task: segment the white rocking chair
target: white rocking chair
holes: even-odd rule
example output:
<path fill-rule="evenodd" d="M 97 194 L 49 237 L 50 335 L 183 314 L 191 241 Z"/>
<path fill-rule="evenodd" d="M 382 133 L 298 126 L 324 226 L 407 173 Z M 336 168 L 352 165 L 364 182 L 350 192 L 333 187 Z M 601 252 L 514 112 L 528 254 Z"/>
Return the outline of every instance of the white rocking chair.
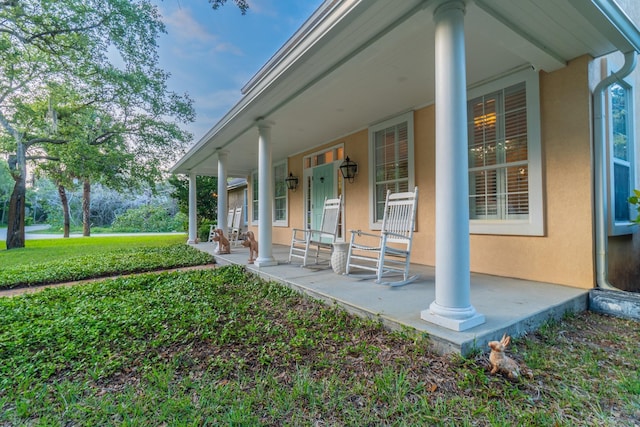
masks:
<path fill-rule="evenodd" d="M 320 257 L 328 254 L 327 261 L 330 259 L 330 255 L 333 248 L 332 246 L 336 239 L 341 208 L 341 196 L 335 199 L 325 199 L 324 203 L 320 228 L 319 230 L 307 229 L 293 229 L 293 233 L 289 258 L 290 263 L 293 257 L 302 259 L 302 267 L 306 267 L 309 263 L 310 256 L 315 258 L 315 264 L 320 263 Z"/>
<path fill-rule="evenodd" d="M 228 210 L 227 221 L 227 232 L 232 229 L 234 217 L 234 209 L 230 209 Z M 213 242 L 213 238 L 215 233 L 215 229 L 217 228 L 221 228 L 220 225 L 219 220 L 217 226 L 215 225 L 210 225 L 210 230 L 208 240 L 208 242 Z"/>
<path fill-rule="evenodd" d="M 229 238 L 230 244 L 236 246 L 240 244 L 240 229 L 243 209 L 240 205 L 240 207 L 235 208 L 232 226 L 229 233 Z"/>
<path fill-rule="evenodd" d="M 409 276 L 410 260 L 418 197 L 418 187 L 412 192 L 392 193 L 387 191 L 382 227 L 380 235 L 352 230 L 345 274 L 350 274 L 354 268 L 372 271 L 376 274 L 365 278 L 377 278 L 376 283 L 392 286 L 401 286 L 415 281 L 420 275 Z M 403 277 L 402 281 L 384 281 L 383 276 L 402 273 Z M 371 245 L 364 244 L 355 239 L 363 237 L 367 238 Z"/>

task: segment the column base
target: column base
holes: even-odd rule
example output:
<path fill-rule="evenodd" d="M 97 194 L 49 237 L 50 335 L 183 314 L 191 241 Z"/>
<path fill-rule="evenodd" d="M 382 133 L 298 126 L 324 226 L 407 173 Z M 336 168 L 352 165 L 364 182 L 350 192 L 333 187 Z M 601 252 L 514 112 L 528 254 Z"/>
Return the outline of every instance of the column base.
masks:
<path fill-rule="evenodd" d="M 278 264 L 276 259 L 273 257 L 268 257 L 262 258 L 258 257 L 254 262 L 254 265 L 258 267 L 258 268 L 263 267 L 265 267 L 274 266 Z"/>
<path fill-rule="evenodd" d="M 476 312 L 472 305 L 465 308 L 452 308 L 440 306 L 434 301 L 429 308 L 421 311 L 421 319 L 455 331 L 463 331 L 485 323 L 485 315 Z"/>
<path fill-rule="evenodd" d="M 187 242 L 187 244 L 196 244 L 198 243 L 197 240 L 198 239 L 188 239 Z"/>

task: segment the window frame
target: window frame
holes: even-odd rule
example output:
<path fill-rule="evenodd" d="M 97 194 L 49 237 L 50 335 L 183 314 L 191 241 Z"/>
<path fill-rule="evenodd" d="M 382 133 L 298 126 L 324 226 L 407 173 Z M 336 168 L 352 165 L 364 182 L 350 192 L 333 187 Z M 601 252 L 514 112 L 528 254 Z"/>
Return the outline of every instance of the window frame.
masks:
<path fill-rule="evenodd" d="M 368 134 L 369 150 L 368 160 L 369 166 L 369 181 L 372 185 L 369 185 L 369 228 L 372 230 L 380 230 L 382 225 L 382 218 L 376 218 L 376 207 L 378 202 L 376 199 L 376 191 L 377 183 L 376 178 L 375 137 L 376 133 L 391 127 L 397 126 L 406 122 L 407 126 L 408 174 L 408 191 L 412 191 L 415 186 L 414 125 L 414 111 L 412 110 L 386 120 L 370 125 Z"/>
<path fill-rule="evenodd" d="M 259 196 L 258 191 L 259 193 L 258 180 L 258 171 L 256 170 L 251 172 L 251 213 L 252 211 L 251 220 L 251 225 L 257 226 L 259 222 Z"/>
<path fill-rule="evenodd" d="M 610 236 L 618 236 L 632 234 L 637 231 L 638 225 L 631 220 L 636 217 L 634 210 L 630 204 L 627 204 L 629 211 L 629 220 L 616 220 L 615 167 L 617 163 L 628 163 L 629 173 L 629 188 L 631 194 L 636 186 L 636 158 L 635 125 L 634 116 L 635 112 L 634 99 L 635 93 L 633 84 L 626 79 L 624 79 L 607 87 L 606 93 L 607 103 L 607 162 L 608 166 L 607 185 L 608 193 L 607 202 L 608 230 Z M 613 134 L 614 130 L 613 117 L 613 100 L 611 94 L 611 89 L 616 84 L 625 89 L 626 101 L 628 105 L 627 118 L 627 152 L 628 160 L 626 161 L 619 159 L 614 156 L 614 147 L 615 139 Z"/>
<path fill-rule="evenodd" d="M 288 160 L 284 160 L 272 164 L 272 191 L 271 198 L 273 199 L 272 208 L 272 226 L 277 227 L 288 227 L 289 199 L 289 191 L 284 183 L 284 179 L 288 176 Z M 259 199 L 253 196 L 259 197 L 259 190 L 258 185 L 259 173 L 258 169 L 251 172 L 251 212 L 252 210 L 251 224 L 255 226 L 259 226 Z M 282 182 L 285 192 L 281 198 L 285 198 L 285 218 L 280 220 L 276 220 L 276 194 L 276 187 L 278 176 L 277 178 L 276 169 L 280 167 L 284 167 Z"/>
<path fill-rule="evenodd" d="M 288 175 L 288 162 L 286 160 L 272 164 L 272 186 L 273 192 L 272 196 L 273 200 L 272 209 L 272 225 L 276 227 L 288 227 L 289 195 L 289 191 L 284 180 L 285 180 Z M 285 204 L 284 211 L 284 219 L 276 220 L 276 200 L 278 199 L 284 199 Z M 284 190 L 284 195 L 280 196 L 276 196 L 277 186 L 280 185 Z M 283 167 L 282 175 L 279 182 L 279 178 L 276 173 L 276 169 Z"/>
<path fill-rule="evenodd" d="M 303 202 L 302 206 L 303 228 L 306 229 L 311 228 L 311 188 L 312 184 L 313 168 L 320 165 L 317 160 L 319 156 L 323 156 L 327 153 L 331 151 L 333 160 L 324 164 L 333 163 L 334 167 L 334 174 L 336 178 L 334 182 L 336 193 L 336 197 L 342 195 L 341 209 L 338 227 L 338 234 L 336 237 L 336 242 L 344 242 L 347 234 L 345 219 L 345 184 L 346 180 L 342 177 L 339 167 L 346 157 L 345 152 L 345 144 L 342 142 L 337 144 L 309 154 L 305 155 L 302 160 L 303 164 L 302 184 L 303 190 Z"/>
<path fill-rule="evenodd" d="M 525 84 L 526 99 L 527 135 L 527 162 L 529 183 L 528 192 L 529 213 L 526 219 L 469 219 L 470 234 L 524 235 L 537 236 L 543 236 L 545 232 L 544 213 L 543 179 L 540 101 L 539 76 L 535 69 L 529 68 L 469 89 L 467 93 L 467 105 L 472 100 L 512 86 L 521 83 Z"/>

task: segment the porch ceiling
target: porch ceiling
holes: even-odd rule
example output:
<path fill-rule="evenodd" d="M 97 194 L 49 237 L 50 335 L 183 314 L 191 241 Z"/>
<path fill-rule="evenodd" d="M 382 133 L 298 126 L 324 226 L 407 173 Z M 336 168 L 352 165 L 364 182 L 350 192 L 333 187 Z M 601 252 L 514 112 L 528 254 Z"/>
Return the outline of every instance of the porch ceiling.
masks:
<path fill-rule="evenodd" d="M 356 131 L 401 112 L 434 103 L 434 31 L 433 12 L 439 1 L 406 0 L 402 2 L 342 0 L 327 0 L 314 16 L 317 23 L 304 34 L 296 34 L 285 47 L 288 53 L 279 52 L 252 80 L 243 99 L 190 150 L 172 169 L 176 174 L 194 172 L 199 175 L 217 176 L 217 148 L 228 151 L 227 172 L 229 176 L 245 176 L 258 165 L 258 138 L 256 119 L 263 118 L 272 122 L 272 158 L 274 162 Z M 610 23 L 601 17 L 590 0 L 476 0 L 468 3 L 465 19 L 467 82 L 469 86 L 521 67 L 532 66 L 540 70 L 551 71 L 563 67 L 567 61 L 585 54 L 599 56 L 621 48 L 624 43 Z"/>

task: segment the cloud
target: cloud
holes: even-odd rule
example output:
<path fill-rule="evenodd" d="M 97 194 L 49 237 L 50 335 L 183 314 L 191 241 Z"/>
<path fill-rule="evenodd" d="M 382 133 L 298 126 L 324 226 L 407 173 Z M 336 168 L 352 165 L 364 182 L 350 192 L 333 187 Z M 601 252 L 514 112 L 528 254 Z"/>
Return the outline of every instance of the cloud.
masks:
<path fill-rule="evenodd" d="M 270 0 L 248 0 L 249 6 L 249 13 L 252 13 L 272 17 L 276 17 L 278 14 L 275 7 Z"/>
<path fill-rule="evenodd" d="M 214 34 L 210 33 L 207 29 L 195 20 L 192 15 L 190 9 L 184 8 L 179 8 L 168 14 L 163 14 L 162 20 L 169 28 L 169 32 L 174 35 L 183 40 L 190 41 L 195 41 L 205 43 L 214 43 L 217 38 Z"/>
<path fill-rule="evenodd" d="M 203 25 L 198 22 L 194 17 L 192 10 L 188 8 L 178 8 L 169 13 L 162 11 L 162 20 L 168 26 L 169 39 L 175 40 L 172 49 L 175 55 L 180 57 L 187 58 L 196 57 L 205 53 L 227 53 L 238 56 L 243 56 L 244 52 L 237 46 L 229 42 L 220 40 L 219 36 L 211 32 Z"/>

